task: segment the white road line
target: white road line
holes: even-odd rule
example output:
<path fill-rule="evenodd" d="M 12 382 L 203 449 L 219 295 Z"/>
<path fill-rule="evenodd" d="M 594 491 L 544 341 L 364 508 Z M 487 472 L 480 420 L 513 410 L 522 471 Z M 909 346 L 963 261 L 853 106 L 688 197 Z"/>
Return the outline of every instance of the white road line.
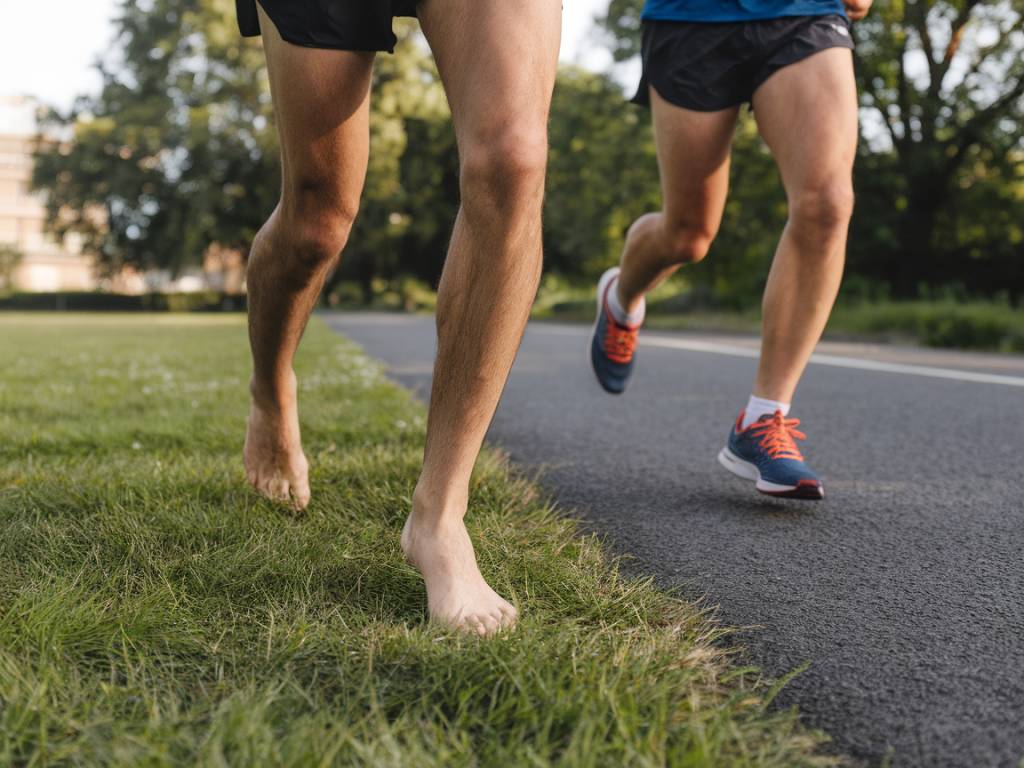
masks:
<path fill-rule="evenodd" d="M 903 364 L 824 354 L 813 354 L 810 363 L 821 365 L 851 369 L 908 375 L 967 382 L 991 384 L 1024 388 L 1024 377 L 1019 377 L 926 366 Z M 758 350 L 746 347 L 719 343 L 648 335 L 641 337 L 641 345 L 756 359 L 760 354 Z M 570 333 L 576 336 L 580 331 L 534 325 L 535 329 L 550 333 Z"/>

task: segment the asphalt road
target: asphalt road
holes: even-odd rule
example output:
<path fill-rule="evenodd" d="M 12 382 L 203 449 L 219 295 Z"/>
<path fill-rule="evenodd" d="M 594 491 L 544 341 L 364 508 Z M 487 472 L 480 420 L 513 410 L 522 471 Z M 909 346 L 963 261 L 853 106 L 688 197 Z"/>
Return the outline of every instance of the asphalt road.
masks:
<path fill-rule="evenodd" d="M 840 751 L 873 764 L 890 759 L 895 766 L 1024 766 L 1024 359 L 837 345 L 808 369 L 793 409 L 810 435 L 804 450 L 825 479 L 828 498 L 820 503 L 770 500 L 717 465 L 716 454 L 749 391 L 755 365 L 754 341 L 651 332 L 642 336 L 637 373 L 626 396 L 605 396 L 593 379 L 583 353 L 589 328 L 533 323 L 527 335 L 488 438 L 524 467 L 542 469 L 541 480 L 563 506 L 578 513 L 638 570 L 718 605 L 722 622 L 748 628 L 740 636 L 752 660 L 774 676 L 809 662 L 810 667 L 783 690 L 780 704 L 798 704 L 809 723 L 828 731 Z M 355 314 L 326 316 L 329 324 L 388 364 L 394 378 L 425 396 L 428 392 L 434 349 L 432 318 Z M 900 370 L 907 363 L 930 366 L 928 376 Z"/>

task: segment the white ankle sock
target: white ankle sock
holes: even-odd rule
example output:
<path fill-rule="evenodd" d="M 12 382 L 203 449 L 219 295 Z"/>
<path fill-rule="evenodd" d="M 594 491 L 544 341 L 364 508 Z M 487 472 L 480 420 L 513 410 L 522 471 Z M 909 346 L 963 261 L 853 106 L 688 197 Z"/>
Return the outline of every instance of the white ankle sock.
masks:
<path fill-rule="evenodd" d="M 751 395 L 744 413 L 740 429 L 745 429 L 766 414 L 770 415 L 780 410 L 784 416 L 788 415 L 792 404 L 762 398 Z"/>
<path fill-rule="evenodd" d="M 609 288 L 607 297 L 608 305 L 612 315 L 619 324 L 630 326 L 636 326 L 641 325 L 645 317 L 646 303 L 644 298 L 641 299 L 640 305 L 638 310 L 631 314 L 625 310 L 620 301 L 618 291 L 618 277 L 616 276 L 611 284 Z"/>

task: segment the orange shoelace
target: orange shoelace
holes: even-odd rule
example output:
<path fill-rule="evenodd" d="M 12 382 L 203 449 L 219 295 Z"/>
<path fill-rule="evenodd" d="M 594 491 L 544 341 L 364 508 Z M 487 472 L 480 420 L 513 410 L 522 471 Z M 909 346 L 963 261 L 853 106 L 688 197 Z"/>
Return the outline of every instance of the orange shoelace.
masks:
<path fill-rule="evenodd" d="M 605 355 L 616 364 L 628 364 L 632 359 L 638 340 L 638 329 L 619 325 L 608 312 L 604 342 Z"/>
<path fill-rule="evenodd" d="M 781 411 L 777 411 L 771 419 L 758 422 L 749 427 L 751 431 L 751 436 L 757 439 L 760 445 L 772 459 L 791 459 L 803 461 L 803 457 L 794 439 L 804 440 L 807 436 L 796 428 L 800 423 L 799 419 L 788 419 L 783 416 Z"/>

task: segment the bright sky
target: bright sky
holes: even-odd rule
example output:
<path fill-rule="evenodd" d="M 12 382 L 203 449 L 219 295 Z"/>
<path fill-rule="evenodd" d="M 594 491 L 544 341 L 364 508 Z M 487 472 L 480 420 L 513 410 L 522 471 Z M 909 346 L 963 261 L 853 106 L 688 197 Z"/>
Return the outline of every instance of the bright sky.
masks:
<path fill-rule="evenodd" d="M 110 44 L 112 33 L 110 21 L 116 6 L 115 0 L 48 0 L 44 2 L 5 3 L 4 22 L 0 27 L 0 95 L 30 95 L 60 107 L 68 107 L 76 95 L 98 88 L 99 80 L 92 66 L 98 55 Z M 562 59 L 594 68 L 604 68 L 609 62 L 609 56 L 588 39 L 592 18 L 606 6 L 608 0 L 565 0 Z"/>

